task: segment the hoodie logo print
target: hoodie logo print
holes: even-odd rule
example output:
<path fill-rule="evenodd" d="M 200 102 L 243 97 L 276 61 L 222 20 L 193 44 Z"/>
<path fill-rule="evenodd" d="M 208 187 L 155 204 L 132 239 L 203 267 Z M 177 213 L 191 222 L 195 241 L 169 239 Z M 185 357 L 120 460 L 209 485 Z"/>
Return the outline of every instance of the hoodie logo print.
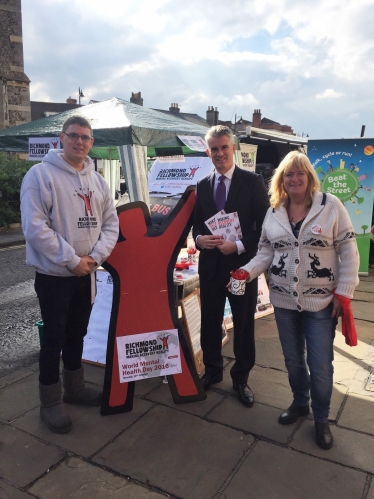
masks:
<path fill-rule="evenodd" d="M 93 211 L 91 203 L 91 199 L 94 193 L 95 192 L 87 188 L 87 194 L 81 187 L 81 193 L 75 190 L 77 196 L 83 201 L 84 205 L 84 216 L 78 218 L 78 228 L 86 228 L 90 227 L 95 228 L 97 227 L 97 220 L 95 216 L 93 216 Z"/>
<path fill-rule="evenodd" d="M 83 195 L 79 193 L 76 191 L 77 192 L 77 196 L 81 198 L 84 201 L 85 205 L 85 216 L 93 216 L 91 204 L 91 200 L 90 202 L 93 193 L 92 191 L 88 191 L 88 194 L 83 193 Z"/>

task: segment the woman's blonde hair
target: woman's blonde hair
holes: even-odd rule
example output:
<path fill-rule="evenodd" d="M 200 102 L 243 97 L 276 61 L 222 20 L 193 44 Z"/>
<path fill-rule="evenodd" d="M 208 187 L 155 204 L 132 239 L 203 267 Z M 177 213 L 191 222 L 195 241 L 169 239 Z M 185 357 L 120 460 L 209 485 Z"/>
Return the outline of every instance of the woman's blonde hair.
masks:
<path fill-rule="evenodd" d="M 284 187 L 284 175 L 295 165 L 299 170 L 307 173 L 308 177 L 308 185 L 306 195 L 306 203 L 308 207 L 312 204 L 313 194 L 320 191 L 320 181 L 315 171 L 308 158 L 305 154 L 298 151 L 292 151 L 286 155 L 274 172 L 270 185 L 269 191 L 270 197 L 270 203 L 273 208 L 277 208 L 282 204 L 287 208 L 290 202 L 289 197 Z"/>

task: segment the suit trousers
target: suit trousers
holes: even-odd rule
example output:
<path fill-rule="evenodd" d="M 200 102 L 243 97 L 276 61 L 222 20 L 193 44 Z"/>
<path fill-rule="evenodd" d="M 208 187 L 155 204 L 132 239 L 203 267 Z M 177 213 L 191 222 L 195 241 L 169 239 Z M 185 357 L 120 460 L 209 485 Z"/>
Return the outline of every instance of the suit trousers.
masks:
<path fill-rule="evenodd" d="M 205 365 L 205 373 L 215 377 L 220 377 L 223 371 L 222 342 L 222 326 L 226 297 L 228 297 L 233 315 L 234 333 L 233 349 L 235 357 L 235 361 L 230 371 L 233 382 L 238 383 L 247 383 L 249 373 L 254 365 L 255 361 L 254 316 L 256 309 L 258 284 L 256 279 L 246 285 L 246 291 L 244 295 L 239 296 L 231 294 L 226 287 L 230 279 L 230 269 L 220 270 L 210 279 L 200 276 L 201 324 L 201 345 L 203 353 L 203 361 Z"/>
<path fill-rule="evenodd" d="M 58 383 L 59 377 L 60 353 L 66 370 L 75 370 L 80 368 L 83 349 L 83 341 L 86 334 L 92 307 L 91 300 L 91 274 L 81 277 L 74 276 L 70 277 L 51 276 L 36 272 L 35 283 L 35 288 L 39 301 L 43 323 L 43 331 L 39 361 L 40 374 L 39 378 L 40 384 L 47 385 Z"/>

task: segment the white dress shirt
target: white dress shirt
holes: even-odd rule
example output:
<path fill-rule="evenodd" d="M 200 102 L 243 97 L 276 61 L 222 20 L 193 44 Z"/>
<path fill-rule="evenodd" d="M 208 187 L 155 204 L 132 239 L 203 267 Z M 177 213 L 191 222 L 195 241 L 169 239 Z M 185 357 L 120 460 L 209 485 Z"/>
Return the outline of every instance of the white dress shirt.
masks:
<path fill-rule="evenodd" d="M 226 189 L 226 201 L 227 199 L 230 188 L 232 179 L 235 167 L 234 163 L 233 165 L 224 175 L 224 181 L 223 179 Z M 215 199 L 217 187 L 218 185 L 218 180 L 221 176 L 222 174 L 216 171 L 215 172 L 215 179 L 213 191 L 213 195 L 214 199 Z M 237 247 L 237 253 L 240 254 L 244 253 L 246 251 L 242 241 L 238 240 L 235 243 Z M 196 244 L 198 244 L 198 239 L 200 235 L 196 237 Z"/>

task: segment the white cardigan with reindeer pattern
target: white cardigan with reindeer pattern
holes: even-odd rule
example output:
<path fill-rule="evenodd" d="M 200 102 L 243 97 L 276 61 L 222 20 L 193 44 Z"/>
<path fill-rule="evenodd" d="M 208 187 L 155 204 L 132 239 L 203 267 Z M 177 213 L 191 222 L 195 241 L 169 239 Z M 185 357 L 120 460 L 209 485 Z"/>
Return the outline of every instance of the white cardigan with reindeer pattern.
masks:
<path fill-rule="evenodd" d="M 281 205 L 278 209 L 269 208 L 263 224 L 257 255 L 243 268 L 250 273 L 249 282 L 268 269 L 271 304 L 277 307 L 302 311 L 318 311 L 324 309 L 333 299 L 332 290 L 336 287 L 336 293 L 351 298 L 359 281 L 358 276 L 359 259 L 356 241 L 351 221 L 346 209 L 338 198 L 330 194 L 315 193 L 311 208 L 301 227 L 298 239 L 294 236 L 285 207 Z"/>

